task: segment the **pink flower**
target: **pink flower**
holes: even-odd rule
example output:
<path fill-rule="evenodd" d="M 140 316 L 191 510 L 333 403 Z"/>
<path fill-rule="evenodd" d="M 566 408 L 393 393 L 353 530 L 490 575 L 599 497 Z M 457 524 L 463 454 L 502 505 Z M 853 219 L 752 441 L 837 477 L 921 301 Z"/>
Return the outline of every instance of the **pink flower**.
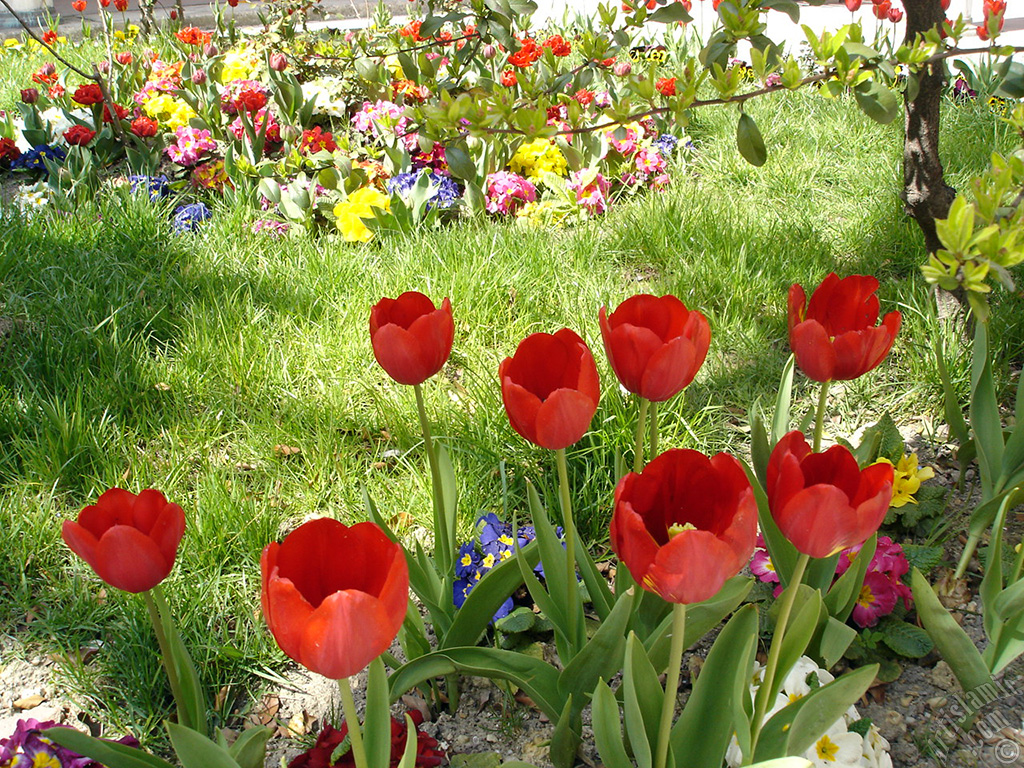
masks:
<path fill-rule="evenodd" d="M 653 175 L 659 174 L 666 169 L 667 164 L 663 156 L 655 148 L 642 148 L 637 151 L 635 157 L 636 166 L 639 171 L 646 174 Z"/>
<path fill-rule="evenodd" d="M 852 613 L 853 620 L 861 627 L 871 627 L 876 625 L 881 617 L 892 612 L 897 602 L 897 594 L 891 582 L 882 573 L 869 571 L 866 576 Z"/>
<path fill-rule="evenodd" d="M 183 126 L 176 129 L 175 134 L 177 138 L 175 143 L 167 147 L 166 151 L 169 158 L 174 162 L 185 167 L 190 167 L 198 163 L 204 153 L 216 149 L 216 144 L 212 138 L 210 130 L 204 129 L 195 129 L 188 126 Z"/>
<path fill-rule="evenodd" d="M 250 118 L 256 137 L 264 133 L 264 121 L 268 123 L 264 136 L 267 145 L 280 143 L 281 139 L 279 124 L 268 108 L 264 107 L 257 112 Z M 228 128 L 238 141 L 246 141 L 246 131 L 241 117 L 237 117 Z"/>
<path fill-rule="evenodd" d="M 606 211 L 608 203 L 607 195 L 610 189 L 611 183 L 601 174 L 589 169 L 585 169 L 572 173 L 569 178 L 568 187 L 576 193 L 577 202 L 590 214 L 602 214 Z"/>
<path fill-rule="evenodd" d="M 754 552 L 753 558 L 751 562 L 751 570 L 759 581 L 767 583 L 779 583 L 780 580 L 766 548 L 765 541 L 762 534 L 759 533 L 757 539 L 757 547 Z"/>
<path fill-rule="evenodd" d="M 489 213 L 507 215 L 514 213 L 517 209 L 528 203 L 536 200 L 536 187 L 525 178 L 517 174 L 509 172 L 497 172 L 488 175 L 485 182 L 485 192 L 487 200 L 486 209 Z"/>

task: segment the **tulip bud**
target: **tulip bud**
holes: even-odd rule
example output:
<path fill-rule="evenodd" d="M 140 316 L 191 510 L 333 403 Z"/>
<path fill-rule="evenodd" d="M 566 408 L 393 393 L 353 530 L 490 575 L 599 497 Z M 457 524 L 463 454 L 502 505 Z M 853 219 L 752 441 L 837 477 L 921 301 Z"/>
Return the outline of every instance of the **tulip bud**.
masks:
<path fill-rule="evenodd" d="M 34 104 L 38 101 L 39 95 L 38 89 L 34 88 L 21 89 L 21 101 L 26 104 Z"/>
<path fill-rule="evenodd" d="M 98 72 L 105 74 L 109 72 L 109 61 L 103 60 L 96 63 L 95 67 Z"/>
<path fill-rule="evenodd" d="M 177 20 L 178 16 L 177 10 L 173 9 L 170 12 L 169 16 L 172 21 Z"/>
<path fill-rule="evenodd" d="M 897 23 L 901 21 L 903 17 L 903 10 L 894 7 L 889 10 L 888 15 L 888 20 L 892 23 Z"/>
<path fill-rule="evenodd" d="M 55 64 L 52 62 L 46 62 L 40 67 L 38 71 L 41 76 L 47 77 L 55 74 L 56 70 Z"/>
<path fill-rule="evenodd" d="M 123 51 L 115 54 L 115 59 L 120 65 L 126 66 L 130 64 L 133 60 L 133 56 L 131 52 L 127 51 Z"/>
<path fill-rule="evenodd" d="M 288 65 L 287 57 L 282 53 L 272 53 L 269 59 L 270 70 L 271 69 L 278 72 L 284 71 Z"/>
<path fill-rule="evenodd" d="M 613 73 L 619 77 L 626 77 L 632 72 L 632 64 L 628 61 L 621 61 L 614 64 Z"/>
<path fill-rule="evenodd" d="M 205 70 L 201 68 L 197 68 L 193 73 L 191 77 L 191 81 L 196 85 L 200 85 L 204 84 L 207 80 L 207 74 Z"/>
<path fill-rule="evenodd" d="M 496 57 L 497 53 L 497 48 L 492 44 L 487 44 L 482 47 L 482 55 L 485 60 L 492 60 Z"/>
<path fill-rule="evenodd" d="M 300 137 L 302 134 L 297 127 L 290 125 L 284 125 L 279 129 L 281 140 L 294 144 Z"/>
<path fill-rule="evenodd" d="M 214 44 L 210 43 L 205 46 L 204 50 L 204 54 L 207 58 L 211 58 L 215 57 L 219 54 L 219 50 Z"/>

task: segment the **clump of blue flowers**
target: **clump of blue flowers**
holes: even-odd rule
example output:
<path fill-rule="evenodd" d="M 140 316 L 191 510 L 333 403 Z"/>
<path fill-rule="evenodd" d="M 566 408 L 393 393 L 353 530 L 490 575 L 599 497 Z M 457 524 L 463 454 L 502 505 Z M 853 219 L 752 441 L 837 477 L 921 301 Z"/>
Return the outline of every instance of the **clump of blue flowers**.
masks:
<path fill-rule="evenodd" d="M 516 543 L 521 549 L 536 538 L 534 526 L 520 526 L 514 532 L 512 524 L 504 523 L 493 513 L 487 513 L 479 518 L 476 525 L 477 537 L 461 544 L 456 562 L 453 600 L 456 608 L 461 608 L 471 591 L 487 572 L 505 560 L 515 556 Z M 508 615 L 515 608 L 511 596 L 502 604 L 491 620 L 496 621 Z M 544 576 L 542 564 L 538 563 L 534 570 L 540 577 Z M 557 527 L 556 536 L 563 538 L 563 528 Z"/>
<path fill-rule="evenodd" d="M 45 163 L 45 158 L 57 163 L 63 163 L 67 155 L 65 150 L 60 147 L 41 144 L 22 154 L 11 162 L 11 170 L 18 170 L 41 171 L 45 174 L 48 173 Z"/>
<path fill-rule="evenodd" d="M 165 197 L 170 193 L 169 181 L 166 175 L 162 174 L 158 176 L 140 175 L 130 175 L 127 179 L 131 187 L 131 192 L 134 194 L 147 191 L 151 201 Z"/>
<path fill-rule="evenodd" d="M 200 224 L 212 217 L 212 211 L 203 203 L 193 203 L 195 204 L 183 205 L 176 208 L 173 216 L 172 225 L 175 231 L 180 233 L 197 231 Z"/>
<path fill-rule="evenodd" d="M 431 171 L 428 175 L 432 191 L 425 206 L 427 211 L 437 208 L 444 210 L 453 207 L 457 202 L 461 194 L 457 183 L 449 177 Z M 392 194 L 397 193 L 406 204 L 410 204 L 413 189 L 420 177 L 421 172 L 414 171 L 399 174 L 388 180 L 387 184 L 388 192 Z"/>

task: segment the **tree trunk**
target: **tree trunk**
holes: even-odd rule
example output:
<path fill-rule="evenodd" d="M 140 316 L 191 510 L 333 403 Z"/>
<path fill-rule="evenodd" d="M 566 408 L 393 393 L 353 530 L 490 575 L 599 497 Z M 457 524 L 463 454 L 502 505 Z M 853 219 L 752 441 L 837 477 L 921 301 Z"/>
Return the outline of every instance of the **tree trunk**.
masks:
<path fill-rule="evenodd" d="M 901 195 L 907 213 L 916 220 L 924 235 L 927 249 L 931 254 L 942 247 L 935 230 L 935 219 L 946 218 L 956 192 L 945 183 L 939 153 L 939 128 L 941 100 L 945 83 L 941 64 L 936 63 L 922 70 L 918 76 L 919 87 L 913 99 L 905 97 L 905 134 L 903 164 L 904 176 L 904 188 Z M 910 44 L 918 33 L 922 33 L 942 23 L 946 16 L 938 0 L 903 0 L 906 16 L 906 42 Z"/>

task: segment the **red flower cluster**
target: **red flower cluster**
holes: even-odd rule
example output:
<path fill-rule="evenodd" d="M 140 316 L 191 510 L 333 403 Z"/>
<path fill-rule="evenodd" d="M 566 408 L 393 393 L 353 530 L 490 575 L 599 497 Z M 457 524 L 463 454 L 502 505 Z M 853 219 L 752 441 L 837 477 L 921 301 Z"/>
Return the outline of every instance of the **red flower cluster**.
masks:
<path fill-rule="evenodd" d="M 238 93 L 233 102 L 235 107 L 238 112 L 244 111 L 254 113 L 266 106 L 268 100 L 266 93 L 261 90 L 253 89 L 245 89 Z"/>
<path fill-rule="evenodd" d="M 887 20 L 893 23 L 897 23 L 903 19 L 903 10 L 897 6 L 892 5 L 894 0 L 872 0 L 873 5 L 872 11 L 876 18 L 880 20 Z M 847 7 L 849 7 L 849 0 L 847 0 Z M 858 1 L 857 6 L 861 4 Z"/>
<path fill-rule="evenodd" d="M 117 63 L 126 66 L 132 63 L 133 59 L 133 54 L 129 51 L 122 51 L 115 54 L 114 58 Z"/>
<path fill-rule="evenodd" d="M 206 33 L 195 27 L 189 26 L 176 32 L 175 35 L 179 40 L 187 45 L 197 46 L 201 47 L 207 45 L 210 41 L 212 37 L 211 33 Z"/>
<path fill-rule="evenodd" d="M 155 136 L 158 131 L 158 124 L 156 120 L 145 116 L 141 116 L 132 121 L 130 129 L 133 134 L 141 138 L 147 138 Z"/>
<path fill-rule="evenodd" d="M 1002 31 L 1006 9 L 1006 0 L 984 0 L 984 23 L 977 26 L 977 34 L 980 39 L 986 41 L 997 35 Z"/>
<path fill-rule="evenodd" d="M 879 365 L 889 352 L 901 324 L 901 315 L 897 310 L 886 314 L 880 325 L 876 326 L 879 312 L 879 302 L 876 292 L 879 286 L 878 280 L 871 276 L 854 275 L 841 279 L 834 273 L 830 273 L 807 301 L 805 291 L 798 283 L 791 286 L 788 301 L 788 320 L 790 343 L 798 366 L 810 378 L 819 382 L 856 379 Z"/>
<path fill-rule="evenodd" d="M 68 520 L 63 523 L 62 536 L 67 546 L 89 564 L 101 579 L 115 588 L 134 593 L 150 590 L 165 578 L 173 567 L 178 547 L 185 530 L 185 516 L 180 506 L 168 502 L 161 492 L 149 488 L 136 495 L 118 487 L 102 493 L 95 505 L 84 507 L 76 522 Z"/>
<path fill-rule="evenodd" d="M 655 88 L 661 94 L 666 97 L 670 97 L 676 95 L 676 78 L 661 78 L 656 81 Z"/>
<path fill-rule="evenodd" d="M 572 51 L 571 45 L 559 35 L 556 34 L 551 36 L 542 42 L 541 48 L 551 48 L 553 55 L 557 57 L 564 57 L 570 55 Z"/>
<path fill-rule="evenodd" d="M 425 40 L 420 34 L 420 29 L 422 24 L 422 20 L 413 20 L 403 27 L 400 31 L 401 36 L 410 38 L 416 42 L 421 42 Z"/>
<path fill-rule="evenodd" d="M 305 130 L 302 134 L 300 144 L 298 148 L 299 153 L 309 155 L 322 151 L 334 152 L 338 147 L 330 132 L 324 132 L 320 126 L 315 126 L 314 128 Z"/>
<path fill-rule="evenodd" d="M 103 101 L 103 94 L 98 84 L 93 83 L 80 85 L 75 91 L 71 98 L 75 102 L 84 106 L 87 106 L 99 103 Z"/>
<path fill-rule="evenodd" d="M 9 161 L 20 157 L 21 152 L 12 139 L 5 137 L 0 137 L 0 161 Z"/>
<path fill-rule="evenodd" d="M 51 29 L 44 32 L 42 36 L 42 39 L 44 43 L 51 46 L 58 42 L 58 33 L 54 30 Z"/>
<path fill-rule="evenodd" d="M 580 105 L 585 107 L 590 105 L 593 101 L 595 96 L 594 92 L 587 89 L 583 89 L 581 88 L 574 93 L 572 98 L 577 101 Z"/>
<path fill-rule="evenodd" d="M 543 52 L 542 47 L 538 46 L 535 40 L 527 36 L 520 39 L 521 46 L 519 50 L 509 56 L 508 63 L 519 68 L 527 68 L 537 61 L 542 56 Z"/>
<path fill-rule="evenodd" d="M 353 753 L 350 749 L 336 763 L 331 763 L 330 758 L 334 751 L 347 736 L 347 723 L 343 722 L 339 730 L 329 725 L 325 726 L 311 749 L 299 755 L 289 763 L 288 768 L 340 768 L 356 765 Z M 416 768 L 436 768 L 446 760 L 446 754 L 440 747 L 437 740 L 418 730 L 423 721 L 423 715 L 417 710 L 413 710 L 408 713 L 417 729 L 417 742 L 415 764 Z M 391 748 L 389 768 L 397 768 L 405 749 L 407 737 L 406 721 L 391 717 Z"/>
<path fill-rule="evenodd" d="M 430 89 L 424 85 L 418 85 L 414 81 L 406 79 L 400 79 L 392 82 L 392 87 L 394 95 L 396 99 L 400 96 L 408 103 L 422 103 L 432 95 Z"/>
<path fill-rule="evenodd" d="M 95 136 L 96 132 L 82 125 L 73 125 L 63 133 L 63 137 L 68 144 L 74 146 L 84 146 L 90 143 Z"/>
<path fill-rule="evenodd" d="M 30 76 L 32 81 L 40 84 L 47 85 L 57 83 L 58 77 L 55 66 L 51 61 L 42 66 Z"/>

